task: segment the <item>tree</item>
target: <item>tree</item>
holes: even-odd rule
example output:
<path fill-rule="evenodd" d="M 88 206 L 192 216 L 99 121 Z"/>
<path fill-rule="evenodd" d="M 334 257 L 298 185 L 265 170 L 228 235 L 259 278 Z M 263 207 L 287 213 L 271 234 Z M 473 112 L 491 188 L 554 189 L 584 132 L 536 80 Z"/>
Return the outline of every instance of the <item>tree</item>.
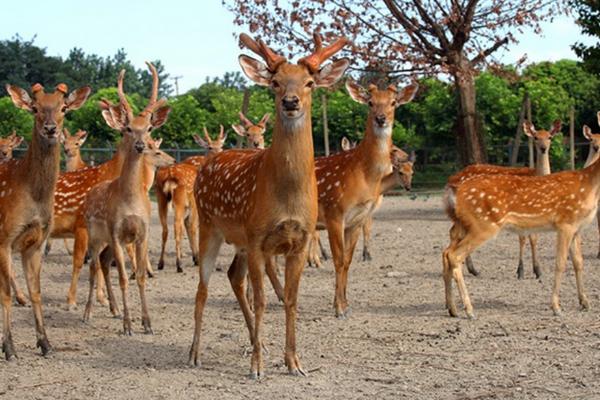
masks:
<path fill-rule="evenodd" d="M 275 0 L 229 0 L 229 8 L 235 15 L 234 23 L 248 27 L 250 31 L 293 51 L 305 51 L 313 46 L 310 33 L 317 30 L 330 40 L 333 36 L 345 35 L 353 40 L 352 52 L 358 60 L 354 67 L 365 71 L 384 70 L 391 79 L 402 73 L 447 74 L 452 78 L 457 95 L 457 117 L 455 123 L 459 153 L 463 164 L 486 161 L 486 152 L 477 114 L 474 77 L 480 66 L 500 48 L 516 40 L 512 32 L 527 28 L 540 29 L 539 23 L 565 7 L 565 0 L 450 0 L 410 1 L 384 0 L 375 2 L 368 0 L 295 0 L 288 4 Z"/>
<path fill-rule="evenodd" d="M 570 4 L 578 16 L 577 21 L 584 35 L 590 36 L 600 39 L 600 2 L 593 0 L 570 0 Z M 589 46 L 577 41 L 572 47 L 575 52 L 584 62 L 585 67 L 590 71 L 600 76 L 600 42 Z"/>

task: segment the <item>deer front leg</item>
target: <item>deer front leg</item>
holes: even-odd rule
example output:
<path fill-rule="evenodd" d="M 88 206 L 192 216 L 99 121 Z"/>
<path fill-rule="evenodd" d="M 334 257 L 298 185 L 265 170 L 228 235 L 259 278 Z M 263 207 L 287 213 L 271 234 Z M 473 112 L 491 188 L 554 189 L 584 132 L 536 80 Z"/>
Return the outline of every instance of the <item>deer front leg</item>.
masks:
<path fill-rule="evenodd" d="M 43 240 L 41 239 L 38 243 L 22 251 L 22 260 L 30 298 L 35 319 L 37 342 L 37 347 L 39 347 L 43 356 L 48 355 L 52 350 L 45 331 L 41 301 L 41 294 L 40 279 L 42 250 L 41 248 Z M 40 230 L 40 236 L 42 234 Z"/>
<path fill-rule="evenodd" d="M 88 299 L 85 308 L 83 318 L 83 322 L 88 322 L 91 316 L 91 312 L 93 300 L 94 290 L 96 277 L 100 268 L 99 269 L 100 262 L 98 249 L 92 249 L 90 253 L 91 257 L 90 265 L 89 282 L 89 288 Z"/>
<path fill-rule="evenodd" d="M 0 301 L 2 302 L 3 314 L 3 333 L 2 350 L 7 361 L 15 360 L 17 357 L 14 347 L 11 330 L 11 322 L 12 304 L 10 283 L 11 277 L 11 262 L 10 249 L 0 249 Z"/>
<path fill-rule="evenodd" d="M 555 316 L 561 316 L 561 311 L 559 296 L 560 288 L 562 276 L 564 272 L 568 253 L 573 237 L 573 233 L 568 229 L 559 229 L 557 232 L 557 239 L 554 283 L 552 295 L 552 309 Z"/>
<path fill-rule="evenodd" d="M 537 256 L 537 247 L 538 235 L 537 235 L 531 234 L 533 235 L 529 235 L 529 239 L 531 250 L 532 258 L 533 270 L 536 277 L 536 279 L 540 279 L 542 274 L 541 266 L 539 264 Z"/>
<path fill-rule="evenodd" d="M 76 230 L 74 238 L 73 259 L 73 267 L 70 287 L 68 292 L 67 303 L 68 308 L 71 309 L 76 307 L 76 295 L 79 276 L 84 263 L 84 260 L 88 245 L 88 236 L 87 229 L 81 228 Z"/>
<path fill-rule="evenodd" d="M 168 223 L 167 219 L 168 207 L 168 203 L 166 199 L 162 193 L 157 189 L 157 198 L 159 218 L 160 223 L 162 228 L 162 232 L 161 251 L 159 261 L 157 266 L 158 270 L 163 270 L 164 266 L 164 258 L 166 245 L 168 238 Z"/>
<path fill-rule="evenodd" d="M 578 297 L 580 305 L 582 310 L 585 311 L 589 310 L 590 306 L 585 291 L 583 280 L 583 259 L 581 249 L 581 236 L 577 233 L 574 237 L 571 246 L 570 254 L 574 269 L 578 293 Z"/>
<path fill-rule="evenodd" d="M 342 218 L 329 218 L 327 221 L 327 230 L 336 274 L 335 279 L 335 290 L 334 305 L 336 317 L 342 319 L 346 318 L 344 307 L 344 288 L 343 284 L 344 280 L 344 232 Z"/>
<path fill-rule="evenodd" d="M 349 269 L 352 261 L 355 248 L 362 230 L 360 225 L 355 227 L 348 229 L 344 232 L 345 243 L 344 244 L 344 263 L 343 286 L 343 297 L 344 313 L 348 316 L 350 311 L 348 305 L 347 292 Z"/>
<path fill-rule="evenodd" d="M 252 341 L 253 349 L 251 363 L 251 370 L 250 377 L 253 379 L 259 379 L 263 377 L 264 373 L 264 367 L 262 353 L 262 324 L 266 303 L 264 288 L 264 278 L 263 273 L 265 261 L 265 255 L 257 248 L 248 249 L 248 273 L 252 286 L 254 297 L 254 313 L 255 317 L 253 337 Z"/>
<path fill-rule="evenodd" d="M 175 245 L 176 253 L 176 267 L 178 273 L 182 273 L 181 260 L 182 256 L 181 247 L 182 238 L 184 227 L 184 212 L 183 205 L 177 196 L 173 201 L 175 211 L 174 222 Z"/>
<path fill-rule="evenodd" d="M 518 235 L 519 241 L 519 258 L 517 272 L 517 278 L 521 280 L 522 279 L 524 278 L 524 272 L 523 257 L 526 239 L 526 236 L 522 235 Z"/>
<path fill-rule="evenodd" d="M 247 257 L 241 253 L 236 253 L 227 273 L 231 286 L 242 311 L 248 331 L 251 345 L 253 342 L 253 327 L 252 312 L 249 303 L 246 290 L 248 266 L 247 265 Z"/>
<path fill-rule="evenodd" d="M 63 239 L 63 243 L 66 251 L 69 256 L 73 255 L 72 254 L 72 252 L 68 243 L 67 238 Z"/>
<path fill-rule="evenodd" d="M 285 281 L 284 291 L 285 293 L 286 333 L 285 363 L 288 368 L 288 372 L 293 375 L 300 376 L 307 376 L 306 372 L 302 369 L 297 352 L 296 343 L 296 330 L 297 308 L 297 301 L 300 281 L 303 269 L 306 262 L 306 250 L 299 253 L 286 256 Z"/>
<path fill-rule="evenodd" d="M 373 219 L 371 215 L 365 222 L 362 227 L 363 235 L 363 246 L 362 261 L 364 262 L 373 260 L 370 251 L 370 242 Z"/>
<path fill-rule="evenodd" d="M 136 276 L 140 297 L 142 313 L 142 324 L 145 334 L 153 334 L 145 292 L 146 276 L 145 271 L 140 269 Z M 149 263 L 147 258 L 148 252 L 147 237 L 136 243 L 135 247 L 136 253 L 136 260 L 138 268 L 144 268 Z"/>

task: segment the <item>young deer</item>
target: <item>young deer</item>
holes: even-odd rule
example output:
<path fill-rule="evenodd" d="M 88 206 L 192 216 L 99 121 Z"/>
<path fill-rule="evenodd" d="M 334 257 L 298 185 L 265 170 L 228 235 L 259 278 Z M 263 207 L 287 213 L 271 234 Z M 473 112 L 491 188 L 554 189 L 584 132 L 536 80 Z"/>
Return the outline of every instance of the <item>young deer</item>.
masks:
<path fill-rule="evenodd" d="M 583 125 L 583 132 L 584 136 L 590 143 L 590 147 L 587 159 L 584 165 L 584 168 L 588 166 L 597 161 L 600 155 L 600 134 L 592 133 L 591 129 L 587 125 Z M 597 215 L 597 220 L 599 235 L 600 233 L 600 211 Z M 599 250 L 596 258 L 600 258 L 600 243 L 599 245 Z M 600 111 L 597 115 L 600 124 Z"/>
<path fill-rule="evenodd" d="M 13 150 L 21 144 L 23 140 L 23 136 L 17 136 L 15 130 L 10 135 L 4 138 L 0 138 L 0 163 L 13 159 Z"/>
<path fill-rule="evenodd" d="M 555 120 L 550 130 L 536 130 L 532 123 L 526 121 L 523 125 L 523 129 L 526 135 L 534 139 L 534 145 L 536 149 L 536 165 L 535 169 L 519 167 L 506 167 L 484 164 L 477 164 L 469 166 L 449 178 L 448 183 L 454 185 L 458 184 L 471 178 L 483 175 L 504 175 L 531 176 L 536 175 L 540 176 L 550 174 L 550 168 L 549 153 L 552 139 L 561 129 L 561 120 Z M 531 248 L 533 269 L 535 275 L 538 280 L 542 276 L 541 268 L 537 259 L 537 235 L 532 233 L 528 235 Z M 517 275 L 518 279 L 523 279 L 524 275 L 523 262 L 523 258 L 526 236 L 521 234 L 519 236 L 519 261 L 517 271 Z M 480 272 L 474 267 L 470 255 L 465 259 L 468 271 L 473 275 L 477 276 Z"/>
<path fill-rule="evenodd" d="M 233 289 L 244 315 L 253 347 L 250 376 L 257 379 L 263 375 L 262 346 L 262 322 L 265 306 L 263 275 L 265 265 L 275 254 L 284 254 L 286 259 L 285 280 L 286 341 L 285 350 L 285 362 L 291 374 L 304 374 L 297 355 L 295 332 L 297 300 L 300 277 L 305 263 L 308 240 L 315 228 L 317 217 L 317 190 L 314 164 L 311 116 L 312 93 L 316 87 L 329 87 L 339 80 L 350 62 L 346 59 L 339 60 L 320 68 L 321 64 L 343 48 L 347 42 L 343 37 L 330 46 L 322 47 L 320 36 L 315 35 L 316 51 L 292 65 L 260 41 L 256 42 L 243 33 L 239 39 L 248 48 L 265 60 L 266 64 L 245 55 L 239 57 L 242 69 L 251 80 L 262 86 L 269 86 L 275 94 L 276 114 L 271 147 L 264 150 L 231 150 L 214 155 L 199 171 L 195 186 L 195 198 L 199 216 L 199 265 L 200 279 L 196 296 L 195 329 L 188 360 L 191 365 L 198 365 L 199 343 L 203 313 L 208 293 L 208 284 L 220 247 L 225 240 L 236 247 L 238 261 L 231 264 L 228 274 Z M 252 285 L 254 294 L 254 325 L 244 291 L 247 272 Z"/>
<path fill-rule="evenodd" d="M 131 322 L 127 300 L 128 282 L 124 259 L 124 247 L 131 244 L 135 247 L 135 256 L 132 262 L 134 271 L 148 264 L 148 242 L 151 206 L 145 181 L 144 161 L 146 157 L 155 165 L 166 165 L 174 162 L 174 159 L 157 149 L 152 148 L 150 132 L 162 126 L 166 121 L 171 108 L 166 105 L 166 99 L 157 100 L 158 77 L 153 66 L 148 63 L 154 78 L 153 90 L 148 104 L 144 110 L 135 116 L 122 90 L 125 70 L 121 71 L 118 84 L 120 101 L 116 106 L 103 99 L 103 116 L 107 124 L 129 138 L 121 175 L 112 181 L 102 183 L 94 187 L 87 196 L 85 218 L 88 230 L 90 254 L 92 258 L 90 276 L 90 290 L 83 320 L 89 320 L 95 279 L 97 270 L 100 265 L 100 253 L 108 247 L 116 260 L 123 300 L 123 326 L 125 335 L 131 335 Z M 135 273 L 139 290 L 142 310 L 142 325 L 146 334 L 152 333 L 145 293 L 145 273 Z M 110 298 L 114 299 L 108 276 L 110 266 L 105 264 L 102 268 Z"/>
<path fill-rule="evenodd" d="M 66 158 L 66 171 L 73 171 L 87 167 L 87 164 L 82 160 L 80 152 L 82 146 L 86 140 L 88 135 L 86 131 L 81 130 L 77 131 L 74 135 L 70 135 L 69 131 L 66 129 L 64 129 L 64 140 L 63 145 Z"/>
<path fill-rule="evenodd" d="M 158 267 L 159 271 L 164 269 L 164 257 L 168 235 L 168 208 L 171 203 L 174 210 L 174 225 L 177 272 L 183 272 L 181 265 L 181 244 L 184 225 L 186 230 L 192 251 L 194 264 L 197 262 L 197 213 L 194 202 L 193 193 L 193 188 L 197 173 L 198 166 L 202 165 L 206 158 L 205 156 L 192 156 L 180 163 L 159 169 L 156 175 L 156 181 L 154 185 L 158 208 L 159 218 L 162 228 L 161 252 Z M 208 156 L 222 151 L 226 138 L 222 125 L 219 137 L 213 141 L 204 127 L 205 141 L 198 135 L 194 135 L 194 139 L 198 145 L 208 150 Z"/>
<path fill-rule="evenodd" d="M 82 106 L 91 92 L 90 87 L 83 87 L 74 91 L 69 94 L 67 86 L 61 82 L 53 93 L 46 93 L 40 84 L 33 85 L 31 90 L 32 96 L 20 87 L 6 84 L 6 88 L 15 106 L 34 114 L 34 126 L 31 142 L 23 159 L 6 161 L 0 165 L 0 296 L 3 308 L 3 336 L 2 349 L 7 360 L 16 358 L 11 331 L 11 298 L 10 287 L 13 276 L 11 258 L 13 250 L 20 252 L 35 320 L 37 344 L 44 356 L 52 350 L 45 331 L 42 311 L 40 287 L 41 260 L 42 256 L 41 247 L 47 236 L 52 222 L 53 195 L 59 171 L 60 153 L 60 142 L 65 114 Z"/>
<path fill-rule="evenodd" d="M 264 134 L 266 130 L 266 125 L 270 117 L 270 114 L 265 114 L 259 122 L 255 124 L 251 121 L 240 111 L 239 115 L 242 125 L 238 124 L 232 124 L 233 130 L 240 136 L 246 138 L 246 144 L 248 148 L 263 149 L 265 148 L 265 143 Z"/>
<path fill-rule="evenodd" d="M 399 106 L 412 100 L 418 88 L 415 83 L 399 91 L 392 84 L 386 90 L 380 90 L 374 85 L 370 85 L 368 91 L 352 81 L 347 81 L 346 86 L 352 98 L 356 101 L 369 106 L 369 111 L 364 139 L 353 149 L 325 157 L 316 158 L 316 169 L 319 197 L 319 223 L 324 224 L 327 230 L 336 273 L 336 282 L 334 304 L 336 316 L 341 319 L 347 317 L 348 305 L 346 292 L 348 273 L 355 246 L 363 224 L 371 216 L 380 195 L 382 179 L 392 171 L 390 153 L 392 144 L 391 136 L 395 110 Z"/>

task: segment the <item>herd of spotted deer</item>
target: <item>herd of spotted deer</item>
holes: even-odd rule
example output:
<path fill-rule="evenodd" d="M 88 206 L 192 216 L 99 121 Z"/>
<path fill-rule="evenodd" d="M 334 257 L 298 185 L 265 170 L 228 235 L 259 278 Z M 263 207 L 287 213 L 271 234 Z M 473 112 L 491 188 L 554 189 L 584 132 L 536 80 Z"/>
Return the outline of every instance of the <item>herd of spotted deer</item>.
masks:
<path fill-rule="evenodd" d="M 14 85 L 5 87 L 16 106 L 31 113 L 35 120 L 32 138 L 24 158 L 12 160 L 12 151 L 23 139 L 14 134 L 0 141 L 0 291 L 3 310 L 3 334 L 2 349 L 7 360 L 16 358 L 11 331 L 11 286 L 20 305 L 28 301 L 17 285 L 12 265 L 12 251 L 20 253 L 35 321 L 37 344 L 44 356 L 52 350 L 45 331 L 41 302 L 40 277 L 43 244 L 51 238 L 73 238 L 73 272 L 66 302 L 74 307 L 78 279 L 87 253 L 90 258 L 89 293 L 83 320 L 90 320 L 95 289 L 98 302 L 109 305 L 112 315 L 121 315 L 110 282 L 110 264 L 116 262 L 122 296 L 124 334 L 132 334 L 125 257 L 127 251 L 139 290 L 144 333 L 153 333 L 145 292 L 145 278 L 154 274 L 147 255 L 151 207 L 149 191 L 154 184 L 163 234 L 158 269 L 163 269 L 169 204 L 173 206 L 177 272 L 182 272 L 182 234 L 185 227 L 199 275 L 194 314 L 195 326 L 188 364 L 197 366 L 203 313 L 208 294 L 208 284 L 223 241 L 235 247 L 235 256 L 226 272 L 246 322 L 252 346 L 251 377 L 263 376 L 261 327 L 265 308 L 264 271 L 285 308 L 286 324 L 285 363 L 290 373 L 304 375 L 297 353 L 295 332 L 298 286 L 305 263 L 320 265 L 319 247 L 325 257 L 317 232 L 326 228 L 335 269 L 334 313 L 340 318 L 348 316 L 347 279 L 354 250 L 361 231 L 365 237 L 364 259 L 371 259 L 368 247 L 372 217 L 386 191 L 400 185 L 410 190 L 413 158 L 392 144 L 391 135 L 396 107 L 411 101 L 419 88 L 415 83 L 398 90 L 393 84 L 382 90 L 373 84 L 365 88 L 349 80 L 345 84 L 352 99 L 369 107 L 364 137 L 358 144 L 345 141 L 341 153 L 314 158 L 311 118 L 311 99 L 314 88 L 331 86 L 341 79 L 350 62 L 343 58 L 321 66 L 349 42 L 343 37 L 324 47 L 320 35 L 314 35 L 315 51 L 293 64 L 261 42 L 241 34 L 239 42 L 263 60 L 239 55 L 242 71 L 256 84 L 272 88 L 276 106 L 271 147 L 265 148 L 263 135 L 269 118 L 268 113 L 256 124 L 240 113 L 241 124 L 232 126 L 237 134 L 245 137 L 250 149 L 222 150 L 226 139 L 223 126 L 217 139 L 195 135 L 195 142 L 209 150 L 206 156 L 193 156 L 179 163 L 160 149 L 160 139 L 151 138 L 152 131 L 166 123 L 171 109 L 164 99 L 158 99 L 158 73 L 152 64 L 148 64 L 154 79 L 148 106 L 135 115 L 123 91 L 124 71 L 118 76 L 118 104 L 105 100 L 99 102 L 103 118 L 110 127 L 123 133 L 114 158 L 97 166 L 86 166 L 78 151 L 88 135 L 82 130 L 72 135 L 62 127 L 65 114 L 82 106 L 92 90 L 86 86 L 71 92 L 61 83 L 49 94 L 39 83 L 32 86 L 30 93 Z M 550 131 L 536 129 L 527 121 L 523 131 L 534 140 L 537 151 L 536 169 L 473 164 L 449 178 L 443 202 L 451 222 L 450 245 L 442 252 L 446 307 L 453 317 L 458 315 L 452 294 L 452 279 L 456 284 L 468 318 L 474 315 L 462 273 L 463 261 L 471 273 L 478 274 L 469 256 L 476 248 L 505 228 L 519 232 L 520 251 L 518 277 L 523 278 L 523 247 L 529 234 L 536 278 L 541 274 L 535 251 L 537 231 L 557 231 L 555 280 L 552 296 L 552 311 L 560 314 L 559 287 L 569 251 L 572 258 L 581 308 L 590 308 L 583 286 L 580 229 L 596 216 L 600 190 L 599 137 L 584 126 L 584 134 L 591 142 L 590 155 L 584 169 L 550 174 L 549 149 L 552 137 L 561 130 L 561 121 L 556 121 Z M 279 282 L 276 255 L 284 255 L 284 286 Z M 67 158 L 67 172 L 59 173 L 61 141 Z"/>

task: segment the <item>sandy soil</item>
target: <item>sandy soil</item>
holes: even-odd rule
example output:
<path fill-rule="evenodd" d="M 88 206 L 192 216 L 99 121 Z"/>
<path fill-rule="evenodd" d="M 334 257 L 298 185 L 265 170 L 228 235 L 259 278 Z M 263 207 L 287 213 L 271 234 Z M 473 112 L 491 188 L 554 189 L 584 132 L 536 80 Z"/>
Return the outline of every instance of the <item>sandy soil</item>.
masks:
<path fill-rule="evenodd" d="M 441 210 L 440 197 L 427 199 L 387 198 L 375 221 L 371 263 L 358 261 L 358 250 L 350 274 L 349 293 L 353 314 L 344 322 L 334 318 L 332 305 L 334 276 L 330 260 L 323 269 L 306 268 L 301 286 L 298 332 L 300 357 L 310 375 L 305 378 L 288 377 L 283 361 L 284 313 L 273 292 L 269 291 L 264 333 L 269 352 L 265 357 L 266 378 L 259 382 L 249 380 L 249 342 L 244 323 L 224 272 L 213 274 L 201 345 L 202 368 L 192 370 L 185 365 L 193 331 L 193 303 L 198 277 L 188 255 L 183 275 L 175 273 L 174 254 L 170 252 L 166 269 L 149 282 L 148 293 L 155 335 L 142 335 L 137 286 L 129 286 L 136 334 L 131 338 L 121 335 L 121 321 L 111 318 L 108 309 L 97 305 L 90 325 L 81 322 L 87 286 L 87 268 L 82 274 L 78 293 L 79 309 L 67 312 L 65 302 L 70 274 L 70 260 L 59 240 L 54 242 L 54 251 L 45 261 L 42 278 L 44 307 L 49 338 L 56 351 L 49 359 L 42 358 L 36 349 L 31 308 L 13 308 L 13 332 L 19 359 L 13 364 L 0 360 L 0 398 L 15 399 L 78 398 L 94 399 L 148 398 L 157 399 L 216 396 L 220 399 L 255 398 L 346 398 L 469 399 L 600 398 L 600 323 L 597 310 L 600 305 L 599 261 L 596 257 L 598 236 L 594 225 L 587 228 L 584 235 L 585 279 L 592 308 L 588 313 L 579 311 L 572 268 L 568 267 L 561 294 L 564 316 L 555 318 L 549 309 L 553 263 L 553 234 L 544 234 L 540 239 L 540 251 L 544 274 L 541 280 L 534 280 L 528 257 L 525 281 L 516 281 L 517 237 L 506 232 L 476 252 L 473 258 L 483 274 L 466 279 L 478 319 L 450 318 L 444 309 L 440 251 L 447 245 L 449 223 Z M 155 218 L 152 229 L 151 260 L 155 265 L 160 247 L 160 230 Z M 224 246 L 218 263 L 224 267 L 231 260 L 231 249 Z"/>

